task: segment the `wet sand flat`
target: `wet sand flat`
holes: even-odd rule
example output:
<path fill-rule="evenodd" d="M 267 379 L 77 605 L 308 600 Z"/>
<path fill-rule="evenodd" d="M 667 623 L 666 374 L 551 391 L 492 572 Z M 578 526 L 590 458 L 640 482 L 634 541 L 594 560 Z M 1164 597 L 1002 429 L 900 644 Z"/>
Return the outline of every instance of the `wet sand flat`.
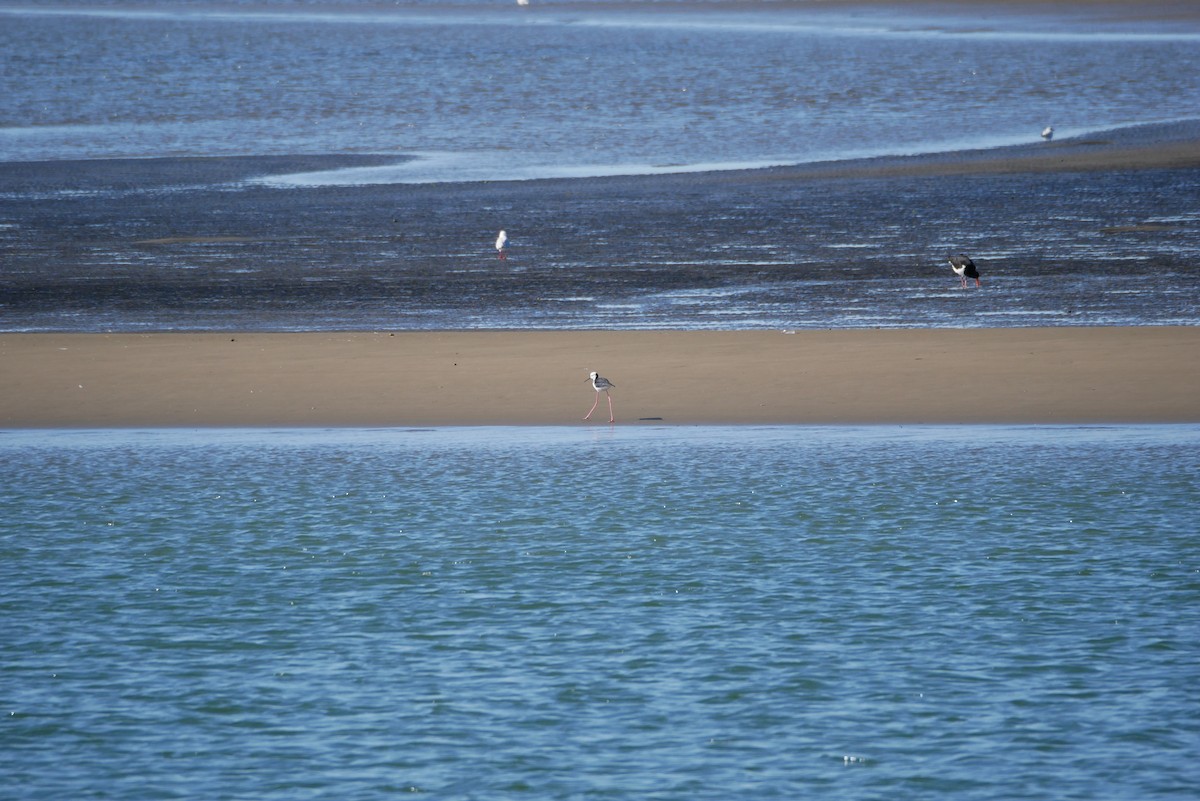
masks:
<path fill-rule="evenodd" d="M 1200 126 L 1188 124 L 1115 131 L 1093 138 L 986 150 L 802 165 L 761 170 L 543 181 L 286 189 L 249 185 L 232 192 L 211 180 L 344 163 L 339 158 L 128 161 L 0 165 L 0 215 L 16 222 L 0 231 L 6 262 L 0 281 L 1 328 L 10 331 L 312 330 L 603 329 L 947 327 L 1192 324 L 1198 289 L 1192 267 L 1200 230 L 1192 221 L 1200 166 Z M 959 250 L 972 254 L 984 275 L 985 293 L 964 303 L 944 258 Z M 499 263 L 491 246 L 500 228 L 508 229 L 512 253 Z M 149 191 L 181 180 L 197 188 L 186 191 Z"/>

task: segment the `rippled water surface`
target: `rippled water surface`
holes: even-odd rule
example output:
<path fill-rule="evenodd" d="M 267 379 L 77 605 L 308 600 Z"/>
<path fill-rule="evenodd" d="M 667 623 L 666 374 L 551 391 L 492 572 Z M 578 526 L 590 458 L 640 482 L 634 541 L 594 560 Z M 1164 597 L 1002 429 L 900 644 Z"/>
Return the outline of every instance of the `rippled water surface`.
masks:
<path fill-rule="evenodd" d="M 0 6 L 0 331 L 243 330 L 514 328 L 774 328 L 1083 325 L 1194 325 L 1200 322 L 1200 172 L 1194 169 L 785 180 L 767 173 L 730 178 L 730 168 L 967 151 L 1010 145 L 1074 156 L 1102 147 L 1196 140 L 1200 78 L 1200 27 L 1189 19 L 1121 18 L 1108 4 L 1014 10 L 1003 6 L 838 8 L 822 4 L 511 2 L 379 3 L 350 0 L 162 3 L 49 2 Z M 984 292 L 960 293 L 945 256 L 962 251 L 978 260 Z M 510 234 L 510 260 L 498 263 L 491 245 L 501 228 Z M 1058 132 L 1048 144 L 1038 134 L 1049 124 Z"/>
<path fill-rule="evenodd" d="M 1197 110 L 1180 99 L 1200 97 L 1200 28 L 1185 22 L 1170 26 L 1127 21 L 1116 29 L 1095 21 L 1063 26 L 1053 18 L 962 12 L 930 17 L 911 11 L 833 14 L 818 8 L 716 3 L 553 4 L 520 9 L 514 3 L 410 4 L 274 2 L 266 5 L 49 3 L 0 9 L 0 63 L 7 78 L 0 113 L 0 152 L 5 160 L 364 152 L 420 155 L 418 161 L 351 180 L 452 181 L 752 165 L 1033 141 L 1045 125 L 1057 125 L 1060 135 L 1123 124 L 1194 116 Z"/>
<path fill-rule="evenodd" d="M 1200 547 L 1196 535 L 1200 432 L 1196 427 L 1034 428 L 598 428 L 590 429 L 455 429 L 412 431 L 5 432 L 0 439 L 0 759 L 9 798 L 389 798 L 404 792 L 435 798 L 592 798 L 1185 799 L 1197 786 Z"/>

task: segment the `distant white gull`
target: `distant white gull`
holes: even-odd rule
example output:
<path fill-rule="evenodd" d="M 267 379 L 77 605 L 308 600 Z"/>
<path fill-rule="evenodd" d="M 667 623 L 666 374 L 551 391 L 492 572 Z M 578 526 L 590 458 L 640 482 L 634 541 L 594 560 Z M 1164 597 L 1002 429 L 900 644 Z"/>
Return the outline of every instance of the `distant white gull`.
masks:
<path fill-rule="evenodd" d="M 1052 126 L 1048 126 L 1041 131 L 1041 136 L 1044 140 L 1049 141 L 1053 138 L 1054 133 L 1054 129 Z"/>
<path fill-rule="evenodd" d="M 501 230 L 499 233 L 495 243 L 495 247 L 498 253 L 498 258 L 503 260 L 506 259 L 506 253 L 504 249 L 508 238 L 505 230 Z"/>

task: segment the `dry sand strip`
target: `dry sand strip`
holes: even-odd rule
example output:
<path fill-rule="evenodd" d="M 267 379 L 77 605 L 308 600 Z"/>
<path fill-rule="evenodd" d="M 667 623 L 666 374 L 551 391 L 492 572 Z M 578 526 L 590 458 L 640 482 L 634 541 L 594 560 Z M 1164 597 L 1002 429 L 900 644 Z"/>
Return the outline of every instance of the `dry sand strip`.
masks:
<path fill-rule="evenodd" d="M 596 397 L 587 379 L 593 368 L 613 381 L 617 424 L 1128 423 L 1200 423 L 1200 327 L 1059 328 L 748 331 L 539 331 L 79 334 L 2 334 L 0 338 L 0 428 L 412 426 L 578 424 Z M 608 425 L 604 407 L 592 419 Z"/>

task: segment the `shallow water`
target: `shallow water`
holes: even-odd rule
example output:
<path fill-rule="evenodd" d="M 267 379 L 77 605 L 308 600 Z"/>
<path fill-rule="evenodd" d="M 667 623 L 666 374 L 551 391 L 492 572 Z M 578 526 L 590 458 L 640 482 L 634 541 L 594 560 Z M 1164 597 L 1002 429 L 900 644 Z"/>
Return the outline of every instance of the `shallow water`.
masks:
<path fill-rule="evenodd" d="M 0 434 L 0 760 L 11 798 L 382 798 L 408 791 L 438 798 L 1040 798 L 1183 799 L 1194 795 L 1200 694 L 1194 612 L 1200 600 L 1200 552 L 1195 535 L 1200 429 L 1188 426 L 1064 428 L 544 428 L 339 431 L 8 432 Z"/>
<path fill-rule="evenodd" d="M 1195 137 L 1195 116 L 1200 89 L 1200 30 L 1186 23 L 1082 19 L 1060 10 L 1035 19 L 1010 12 L 932 15 L 709 3 L 561 4 L 523 9 L 507 3 L 400 4 L 271 1 L 262 3 L 138 5 L 104 1 L 0 8 L 0 253 L 0 331 L 415 329 L 476 328 L 769 328 L 1200 324 L 1200 171 L 1190 170 L 889 180 L 784 181 L 698 177 L 693 184 L 670 172 L 1025 143 L 1042 148 L 1038 133 L 1049 123 L 1059 130 L 1052 147 Z M 975 257 L 984 276 L 984 292 L 960 292 L 944 258 L 961 250 Z M 660 173 L 651 183 L 577 177 L 623 172 Z M 490 246 L 500 228 L 510 234 L 510 259 L 500 264 Z"/>
<path fill-rule="evenodd" d="M 1127 21 L 1120 27 L 992 14 L 832 14 L 810 9 L 643 3 L 611 7 L 584 4 L 524 9 L 507 4 L 420 4 L 387 9 L 373 3 L 273 3 L 260 7 L 51 3 L 2 13 L 0 60 L 7 95 L 0 109 L 0 156 L 7 161 L 92 158 L 335 153 L 417 154 L 417 161 L 316 180 L 405 182 L 489 180 L 764 165 L 870 155 L 939 151 L 1036 141 L 1044 125 L 1056 125 L 1060 136 L 1126 124 L 1195 116 L 1196 108 L 1180 99 L 1200 97 L 1200 27 Z"/>

